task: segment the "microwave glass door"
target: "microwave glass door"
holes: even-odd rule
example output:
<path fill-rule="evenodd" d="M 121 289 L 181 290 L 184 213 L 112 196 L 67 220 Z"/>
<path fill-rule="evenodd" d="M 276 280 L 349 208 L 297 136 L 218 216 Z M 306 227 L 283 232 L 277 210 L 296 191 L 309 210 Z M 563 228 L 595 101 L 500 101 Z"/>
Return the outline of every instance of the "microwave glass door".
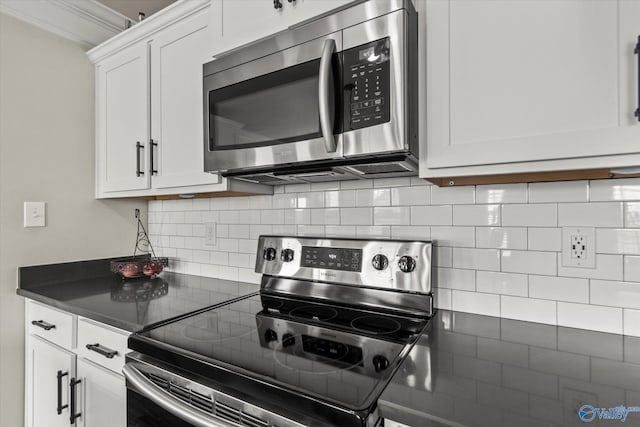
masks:
<path fill-rule="evenodd" d="M 321 137 L 319 114 L 318 89 L 320 60 L 317 59 L 216 90 L 209 92 L 209 122 L 211 151 L 255 147 L 279 144 Z"/>
<path fill-rule="evenodd" d="M 254 59 L 204 77 L 205 105 L 205 168 L 209 171 L 224 171 L 259 167 L 313 160 L 338 158 L 342 157 L 341 131 L 342 115 L 342 73 L 341 58 L 342 38 L 340 32 L 314 39 L 268 55 L 259 55 Z"/>

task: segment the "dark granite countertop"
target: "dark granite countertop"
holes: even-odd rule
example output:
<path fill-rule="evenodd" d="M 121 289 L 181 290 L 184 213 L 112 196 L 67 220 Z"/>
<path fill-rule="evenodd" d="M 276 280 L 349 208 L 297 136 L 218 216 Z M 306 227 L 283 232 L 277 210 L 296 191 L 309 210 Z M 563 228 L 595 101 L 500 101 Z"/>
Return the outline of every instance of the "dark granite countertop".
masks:
<path fill-rule="evenodd" d="M 429 333 L 422 336 L 379 400 L 380 416 L 411 426 L 516 426 L 520 427 L 555 426 L 640 426 L 640 412 L 630 412 L 625 421 L 599 418 L 596 412 L 590 422 L 590 408 L 585 408 L 585 422 L 579 418 L 578 411 L 584 404 L 598 408 L 635 407 L 640 411 L 640 338 L 440 310 L 433 320 Z"/>
<path fill-rule="evenodd" d="M 134 332 L 154 323 L 217 304 L 258 291 L 259 285 L 169 272 L 164 272 L 154 279 L 138 279 L 125 281 L 109 271 L 109 259 L 94 260 L 38 266 L 20 267 L 17 294 L 81 316 L 89 318 L 115 327 Z"/>

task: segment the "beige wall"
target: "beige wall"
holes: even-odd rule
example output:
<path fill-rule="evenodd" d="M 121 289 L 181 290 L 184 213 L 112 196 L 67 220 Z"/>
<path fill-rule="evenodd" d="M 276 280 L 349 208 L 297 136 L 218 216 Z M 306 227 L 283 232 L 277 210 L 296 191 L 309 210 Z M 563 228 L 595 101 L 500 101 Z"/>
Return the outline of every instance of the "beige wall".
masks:
<path fill-rule="evenodd" d="M 24 300 L 15 294 L 17 266 L 68 261 L 128 254 L 133 248 L 135 236 L 134 207 L 142 208 L 146 219 L 146 202 L 94 200 L 94 78 L 93 69 L 81 45 L 63 39 L 0 13 L 0 425 L 10 427 L 23 425 L 24 331 L 23 311 Z M 23 201 L 45 201 L 47 205 L 47 226 L 43 228 L 22 228 Z"/>

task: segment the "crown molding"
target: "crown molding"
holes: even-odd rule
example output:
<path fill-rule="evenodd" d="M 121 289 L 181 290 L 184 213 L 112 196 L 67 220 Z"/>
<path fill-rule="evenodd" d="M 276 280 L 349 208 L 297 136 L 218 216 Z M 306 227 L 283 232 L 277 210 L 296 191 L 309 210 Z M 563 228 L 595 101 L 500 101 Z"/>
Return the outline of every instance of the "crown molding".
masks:
<path fill-rule="evenodd" d="M 95 63 L 128 46 L 136 43 L 144 39 L 148 39 L 159 31 L 180 21 L 205 8 L 210 6 L 211 0 L 178 0 L 150 17 L 115 36 L 105 43 L 103 43 L 88 51 L 87 54 L 90 60 Z"/>
<path fill-rule="evenodd" d="M 129 19 L 125 16 L 114 11 L 95 0 L 0 0 L 0 12 L 27 22 L 35 26 L 65 38 L 83 44 L 86 48 L 91 48 L 120 33 L 126 28 Z"/>

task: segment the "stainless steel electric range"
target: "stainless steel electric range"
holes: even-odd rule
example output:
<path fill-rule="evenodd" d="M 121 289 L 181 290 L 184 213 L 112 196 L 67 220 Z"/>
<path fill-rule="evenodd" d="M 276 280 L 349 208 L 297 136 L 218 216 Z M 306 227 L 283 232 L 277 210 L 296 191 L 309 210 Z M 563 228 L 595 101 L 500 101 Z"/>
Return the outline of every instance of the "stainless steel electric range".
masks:
<path fill-rule="evenodd" d="M 260 292 L 242 297 L 159 324 L 133 335 L 128 342 L 132 352 L 123 371 L 127 379 L 128 427 L 229 426 L 374 426 L 379 424 L 376 408 L 377 399 L 413 345 L 427 327 L 434 313 L 431 289 L 431 243 L 422 241 L 370 240 L 261 236 L 258 243 L 256 270 L 262 277 Z"/>

